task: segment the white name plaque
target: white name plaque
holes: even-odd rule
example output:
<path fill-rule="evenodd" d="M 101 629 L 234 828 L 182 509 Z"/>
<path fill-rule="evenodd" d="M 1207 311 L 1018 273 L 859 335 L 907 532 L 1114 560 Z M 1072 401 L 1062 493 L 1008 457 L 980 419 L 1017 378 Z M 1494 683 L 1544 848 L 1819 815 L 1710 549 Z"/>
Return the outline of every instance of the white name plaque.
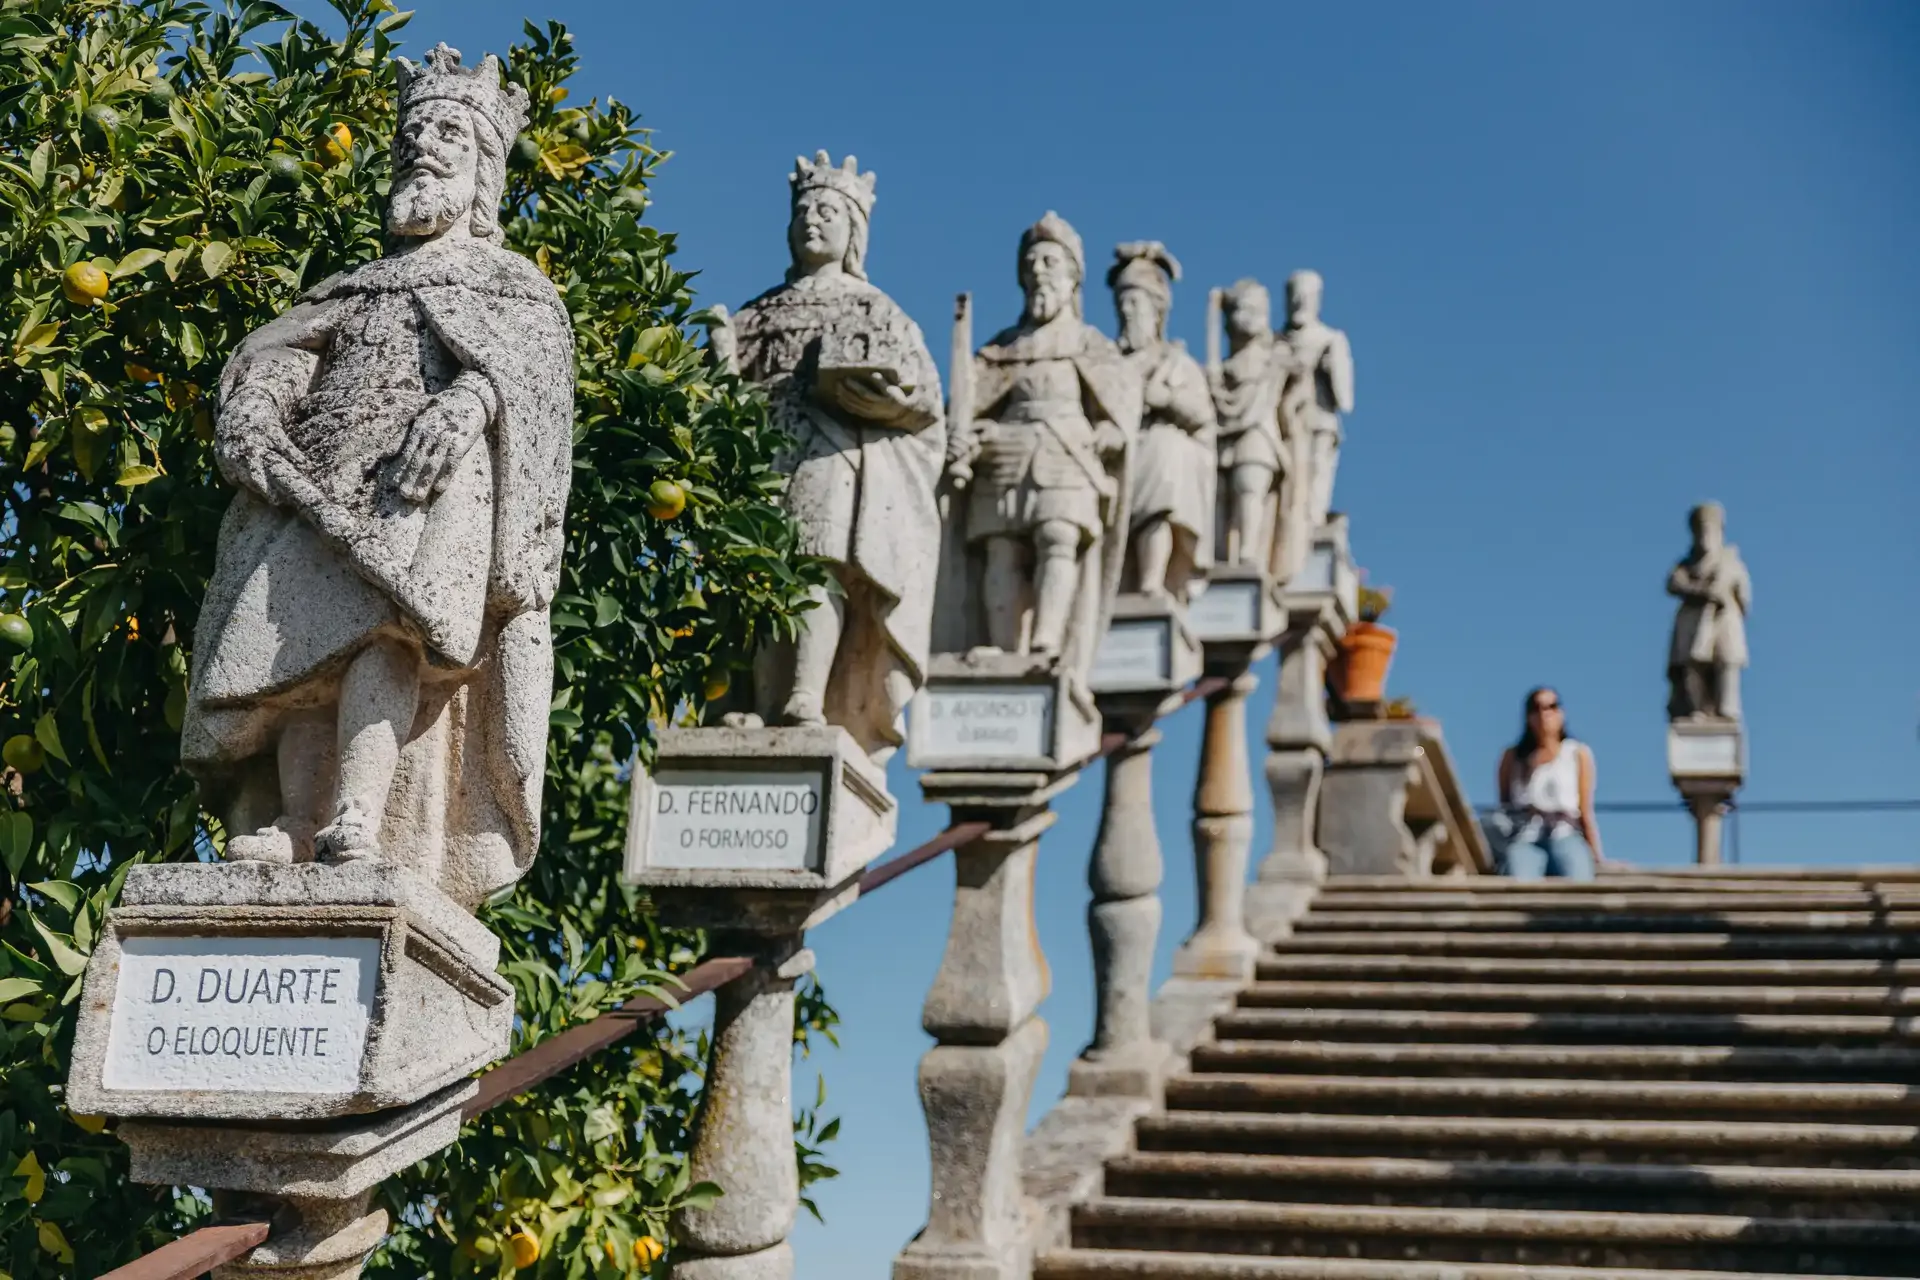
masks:
<path fill-rule="evenodd" d="M 349 1093 L 358 1089 L 382 946 L 377 937 L 190 937 L 146 935 L 124 938 L 103 1077 L 106 1089 L 290 1093 Z"/>
<path fill-rule="evenodd" d="M 926 687 L 919 696 L 916 741 L 919 754 L 944 759 L 988 762 L 1003 758 L 1046 757 L 1051 751 L 1055 688 L 1050 685 L 1009 684 L 1005 685 L 970 684 Z"/>
<path fill-rule="evenodd" d="M 1335 590 L 1336 568 L 1335 550 L 1331 544 L 1319 543 L 1312 547 L 1300 568 L 1287 584 L 1287 591 L 1300 593 L 1319 592 L 1331 593 Z"/>
<path fill-rule="evenodd" d="M 1214 582 L 1187 606 L 1188 627 L 1198 639 L 1205 640 L 1257 634 L 1260 623 L 1260 582 L 1254 578 Z"/>
<path fill-rule="evenodd" d="M 1722 732 L 1699 733 L 1670 730 L 1668 744 L 1670 774 L 1675 777 L 1736 778 L 1742 776 L 1741 739 L 1737 728 L 1730 728 Z"/>
<path fill-rule="evenodd" d="M 1090 675 L 1090 686 L 1097 691 L 1162 686 L 1171 681 L 1171 619 L 1145 617 L 1113 620 L 1098 648 Z"/>
<path fill-rule="evenodd" d="M 647 866 L 671 869 L 807 870 L 819 868 L 824 775 L 821 771 L 720 769 L 672 766 L 654 775 Z"/>

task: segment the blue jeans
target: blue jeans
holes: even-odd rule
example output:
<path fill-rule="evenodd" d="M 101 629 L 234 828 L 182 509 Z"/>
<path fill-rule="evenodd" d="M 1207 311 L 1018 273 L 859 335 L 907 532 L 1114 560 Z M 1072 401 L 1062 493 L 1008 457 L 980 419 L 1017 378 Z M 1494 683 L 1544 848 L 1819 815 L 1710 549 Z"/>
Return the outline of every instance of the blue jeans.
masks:
<path fill-rule="evenodd" d="M 1595 860 L 1590 847 L 1580 834 L 1568 832 L 1560 835 L 1544 834 L 1535 841 L 1525 842 L 1517 840 L 1506 846 L 1502 861 L 1502 870 L 1505 875 L 1518 880 L 1535 880 L 1550 877 L 1589 882 L 1595 878 Z"/>

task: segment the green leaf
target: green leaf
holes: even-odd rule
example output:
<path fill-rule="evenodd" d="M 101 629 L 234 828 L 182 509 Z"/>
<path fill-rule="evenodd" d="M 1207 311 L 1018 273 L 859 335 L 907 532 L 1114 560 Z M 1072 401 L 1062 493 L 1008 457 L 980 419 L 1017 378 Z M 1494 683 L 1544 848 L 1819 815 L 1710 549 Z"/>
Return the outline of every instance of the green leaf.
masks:
<path fill-rule="evenodd" d="M 151 482 L 163 474 L 160 470 L 150 465 L 141 464 L 121 468 L 116 478 L 116 483 L 123 488 L 134 488 Z"/>
<path fill-rule="evenodd" d="M 235 250 L 224 241 L 215 240 L 210 242 L 201 250 L 200 260 L 203 271 L 209 279 L 216 279 L 224 272 L 235 256 Z"/>
<path fill-rule="evenodd" d="M 0 814 L 0 858 L 4 863 L 10 876 L 18 877 L 33 846 L 34 838 L 34 824 L 31 816 L 24 812 L 14 811 Z"/>
<path fill-rule="evenodd" d="M 135 274 L 156 263 L 162 262 L 166 256 L 162 251 L 151 247 L 143 247 L 132 251 L 123 257 L 111 270 L 110 275 L 115 279 L 121 279 Z"/>
<path fill-rule="evenodd" d="M 71 763 L 61 742 L 58 728 L 53 712 L 48 712 L 43 714 L 35 724 L 34 737 L 51 756 L 65 764 Z"/>
<path fill-rule="evenodd" d="M 179 346 L 189 368 L 196 366 L 206 355 L 205 341 L 198 327 L 192 321 L 185 321 L 180 325 Z"/>
<path fill-rule="evenodd" d="M 79 886 L 71 882 L 63 881 L 41 881 L 30 883 L 26 886 L 35 892 L 56 902 L 67 912 L 71 913 L 83 899 L 83 893 Z"/>
<path fill-rule="evenodd" d="M 29 922 L 37 935 L 45 954 L 62 973 L 70 977 L 78 976 L 85 971 L 88 956 L 75 948 L 71 938 L 58 934 L 37 917 L 29 916 Z"/>
<path fill-rule="evenodd" d="M 26 997 L 44 994 L 43 984 L 32 979 L 19 977 L 0 978 L 0 1004 L 8 1003 Z"/>
<path fill-rule="evenodd" d="M 680 1199 L 680 1204 L 685 1207 L 695 1209 L 704 1209 L 710 1207 L 724 1196 L 725 1192 L 718 1184 L 708 1181 L 704 1181 L 691 1185 Z"/>

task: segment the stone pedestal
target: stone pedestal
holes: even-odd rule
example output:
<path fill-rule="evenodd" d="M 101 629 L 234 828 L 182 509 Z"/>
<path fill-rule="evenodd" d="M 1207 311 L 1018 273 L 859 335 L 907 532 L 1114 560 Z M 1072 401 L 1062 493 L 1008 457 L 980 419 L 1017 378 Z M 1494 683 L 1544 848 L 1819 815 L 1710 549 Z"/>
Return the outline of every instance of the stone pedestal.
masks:
<path fill-rule="evenodd" d="M 714 953 L 753 955 L 757 964 L 747 975 L 718 989 L 705 1085 L 695 1122 L 688 1176 L 720 1186 L 725 1194 L 709 1207 L 683 1210 L 675 1219 L 675 1280 L 787 1280 L 795 1268 L 788 1240 L 800 1202 L 791 1128 L 794 983 L 813 967 L 803 933 L 855 900 L 860 873 L 893 842 L 897 809 L 880 770 L 841 727 L 713 728 L 664 730 L 652 773 L 635 772 L 627 846 L 627 880 L 647 888 L 658 916 L 674 926 L 707 928 Z"/>
<path fill-rule="evenodd" d="M 250 862 L 137 866 L 131 871 L 88 965 L 69 1081 L 69 1102 L 77 1112 L 117 1116 L 136 1182 L 204 1187 L 271 1211 L 277 1224 L 270 1241 L 219 1274 L 317 1280 L 352 1278 L 386 1229 L 386 1214 L 369 1209 L 368 1194 L 382 1180 L 454 1142 L 461 1127 L 461 1106 L 476 1090 L 468 1076 L 508 1051 L 513 1017 L 512 988 L 494 972 L 499 946 L 492 934 L 416 872 L 388 863 L 365 860 L 336 865 Z"/>
<path fill-rule="evenodd" d="M 1015 770 L 1052 774 L 1074 769 L 1093 758 L 1100 748 L 1100 721 L 1091 693 L 1061 669 L 1053 655 L 1026 655 L 979 649 L 969 654 L 935 654 L 929 661 L 926 685 L 916 694 L 909 719 L 908 762 L 915 768 L 939 770 Z"/>
<path fill-rule="evenodd" d="M 1744 779 L 1745 755 L 1743 730 L 1740 721 L 1717 717 L 1702 717 L 1671 722 L 1668 735 L 1669 774 L 1696 822 L 1696 859 L 1701 866 L 1721 864 L 1724 819 Z"/>
<path fill-rule="evenodd" d="M 1169 598 L 1129 594 L 1117 597 L 1110 626 L 1098 647 L 1088 681 L 1097 701 L 1100 695 L 1167 691 L 1188 685 L 1201 674 L 1202 658 L 1201 647 L 1186 622 L 1184 610 Z"/>
<path fill-rule="evenodd" d="M 922 781 L 928 800 L 950 804 L 954 822 L 987 819 L 995 828 L 955 851 L 955 902 L 946 950 L 923 1010 L 923 1026 L 938 1042 L 920 1062 L 919 1089 L 929 1133 L 933 1188 L 927 1225 L 893 1262 L 894 1280 L 1023 1280 L 1030 1272 L 1031 1246 L 1020 1176 L 1023 1138 L 1032 1085 L 1048 1041 L 1047 1027 L 1037 1012 L 1050 987 L 1050 976 L 1035 929 L 1033 891 L 1038 839 L 1054 822 L 1049 801 L 1073 781 L 1073 774 L 927 774 Z"/>

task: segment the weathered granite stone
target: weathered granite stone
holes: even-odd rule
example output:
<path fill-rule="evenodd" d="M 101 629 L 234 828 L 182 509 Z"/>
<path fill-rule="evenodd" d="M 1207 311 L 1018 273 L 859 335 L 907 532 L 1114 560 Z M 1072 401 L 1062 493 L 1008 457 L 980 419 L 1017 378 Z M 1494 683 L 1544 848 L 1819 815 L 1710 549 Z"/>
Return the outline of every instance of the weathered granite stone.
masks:
<path fill-rule="evenodd" d="M 768 646 L 756 659 L 753 681 L 726 710 L 755 714 L 768 724 L 843 727 L 880 763 L 902 742 L 902 714 L 926 672 L 941 532 L 936 490 L 947 451 L 939 376 L 919 327 L 866 278 L 865 263 L 875 175 L 860 173 L 852 156 L 836 167 L 824 151 L 795 163 L 788 239 L 793 261 L 785 282 L 740 309 L 724 342 L 743 375 L 767 387 L 773 421 L 798 442 L 781 464 L 790 477 L 784 500 L 801 529 L 801 550 L 830 560 L 840 590 L 819 590 L 815 607 L 800 619 L 797 639 Z"/>
<path fill-rule="evenodd" d="M 1293 369 L 1291 348 L 1272 333 L 1270 293 L 1258 281 L 1248 278 L 1209 293 L 1207 372 L 1218 423 L 1219 516 L 1216 535 L 1220 558 L 1232 564 L 1256 567 L 1282 583 L 1296 570 L 1312 528 L 1304 523 L 1306 470 L 1309 460 L 1304 439 L 1290 435 L 1280 412 L 1281 398 Z M 1228 355 L 1221 359 L 1219 341 L 1223 318 L 1228 341 Z"/>
<path fill-rule="evenodd" d="M 379 857 L 416 868 L 469 908 L 523 875 L 537 844 L 552 673 L 548 610 L 558 579 L 573 427 L 570 321 L 553 286 L 535 266 L 503 246 L 497 214 L 508 152 L 525 118 L 525 92 L 502 89 L 497 61 L 466 70 L 443 44 L 418 69 L 402 60 L 389 256 L 323 283 L 242 343 L 222 373 L 216 454 L 239 492 L 227 517 L 197 635 L 181 754 L 211 805 L 226 812 L 229 858 L 278 862 Z"/>
<path fill-rule="evenodd" d="M 1334 651 L 1333 620 L 1323 611 L 1290 613 L 1290 627 L 1281 641 L 1278 690 L 1266 733 L 1269 749 L 1265 771 L 1271 794 L 1273 814 L 1272 846 L 1261 860 L 1247 895 L 1248 932 L 1265 944 L 1289 935 L 1292 923 L 1303 915 L 1328 871 L 1328 860 L 1317 844 L 1316 835 L 1326 755 L 1332 744 L 1332 729 L 1326 713 L 1326 665 Z"/>
<path fill-rule="evenodd" d="M 689 1160 L 689 1178 L 718 1184 L 726 1194 L 709 1206 L 682 1210 L 675 1218 L 675 1280 L 783 1280 L 793 1274 L 793 1256 L 787 1240 L 798 1210 L 799 1185 L 793 1150 L 791 1066 L 793 1051 L 794 983 L 814 965 L 811 951 L 768 952 L 752 973 L 717 990 L 709 1064 Z"/>
<path fill-rule="evenodd" d="M 289 1120 L 344 1116 L 410 1105 L 500 1057 L 510 1045 L 513 989 L 496 974 L 498 939 L 415 873 L 394 864 L 365 861 L 336 867 L 255 863 L 152 865 L 131 869 L 119 904 L 110 913 L 89 963 L 69 1079 L 69 1101 L 83 1113 L 204 1119 Z"/>
<path fill-rule="evenodd" d="M 1131 460 L 1141 405 L 1138 377 L 1114 344 L 1081 318 L 1085 259 L 1081 238 L 1064 220 L 1051 212 L 1022 235 L 1018 270 L 1027 305 L 1020 323 L 998 334 L 975 354 L 964 376 L 956 371 L 950 407 L 943 557 L 936 589 L 934 651 L 960 654 L 986 645 L 1009 654 L 1053 654 L 1061 674 L 1083 686 L 1119 587 L 1130 524 Z M 967 324 L 964 307 L 955 345 Z"/>
<path fill-rule="evenodd" d="M 942 770 L 1004 770 L 1055 773 L 1072 770 L 1092 758 L 1099 748 L 1100 718 L 1087 673 L 1065 673 L 1052 655 L 1010 653 L 978 648 L 966 653 L 935 653 L 930 661 L 928 683 L 918 696 L 909 727 L 908 761 L 915 768 Z"/>
<path fill-rule="evenodd" d="M 135 869 L 125 904 L 111 912 L 84 991 L 72 1096 L 118 1116 L 246 1119 L 247 1125 L 133 1119 L 117 1129 L 133 1150 L 133 1179 L 246 1193 L 280 1206 L 269 1242 L 221 1275 L 348 1280 L 384 1228 L 363 1192 L 456 1139 L 471 1073 L 507 1048 L 512 990 L 492 972 L 498 945 L 465 914 L 523 876 L 537 848 L 553 667 L 548 611 L 559 582 L 573 430 L 573 336 L 558 290 L 530 261 L 505 249 L 499 215 L 509 157 L 529 104 L 491 56 L 471 69 L 442 44 L 419 67 L 400 59 L 386 257 L 323 282 L 240 344 L 222 372 L 214 453 L 238 493 L 226 516 L 197 630 L 180 754 L 229 832 L 223 865 Z M 181 964 L 224 957 L 218 999 L 226 1026 L 192 1010 L 215 1002 L 203 972 L 189 994 Z M 115 1044 L 116 1027 L 146 1000 L 140 1043 Z M 215 1081 L 191 1061 L 212 1051 L 232 1075 Z"/>
<path fill-rule="evenodd" d="M 1020 1170 L 1027 1105 L 1049 1034 L 1037 1012 L 1051 981 L 1033 924 L 1033 875 L 1039 837 L 1055 820 L 1044 804 L 1057 788 L 1040 778 L 1042 785 L 1020 798 L 1004 783 L 996 802 L 979 808 L 954 804 L 954 818 L 993 815 L 997 828 L 955 851 L 955 906 L 945 954 L 923 1010 L 923 1024 L 937 1042 L 920 1063 L 920 1094 L 928 1125 L 933 1185 L 927 1226 L 893 1262 L 894 1280 L 1015 1280 L 1028 1274 L 1031 1248 Z"/>
<path fill-rule="evenodd" d="M 1093 1040 L 1069 1069 L 1069 1094 L 1086 1097 L 1120 1096 L 1157 1100 L 1170 1059 L 1167 1049 L 1152 1038 L 1148 1018 L 1152 963 L 1162 915 L 1159 891 L 1164 864 L 1152 809 L 1152 751 L 1162 735 L 1151 726 L 1154 707 L 1116 707 L 1105 720 L 1109 731 L 1127 735 L 1127 741 L 1108 757 L 1102 813 L 1087 877 L 1093 898 L 1087 912 L 1095 972 L 1096 1017 Z"/>
<path fill-rule="evenodd" d="M 1668 663 L 1670 694 L 1668 712 L 1670 720 L 1741 719 L 1740 677 L 1749 660 L 1745 623 L 1752 592 L 1750 576 L 1735 546 L 1725 541 L 1725 512 L 1718 503 L 1708 503 L 1692 508 L 1689 519 L 1693 542 L 1687 557 L 1678 563 L 1668 577 L 1667 592 L 1680 600 L 1672 630 Z"/>
<path fill-rule="evenodd" d="M 1223 688 L 1209 695 L 1199 774 L 1196 783 L 1193 826 L 1199 910 L 1197 927 L 1175 955 L 1174 973 L 1187 977 L 1248 979 L 1259 947 L 1245 925 L 1245 895 L 1253 826 L 1251 785 L 1246 744 L 1245 701 L 1258 682 L 1242 665 Z"/>
<path fill-rule="evenodd" d="M 645 886 L 660 913 L 679 926 L 744 930 L 782 937 L 818 923 L 853 899 L 852 879 L 893 844 L 898 806 L 886 790 L 884 773 L 841 726 L 760 728 L 720 727 L 662 729 L 652 774 L 636 769 L 630 799 L 625 872 L 628 881 Z"/>
<path fill-rule="evenodd" d="M 1188 624 L 1184 604 L 1165 594 L 1124 593 L 1116 597 L 1108 630 L 1098 647 L 1089 682 L 1097 701 L 1103 704 L 1111 696 L 1164 694 L 1182 689 L 1199 677 L 1203 668 L 1203 649 Z"/>
<path fill-rule="evenodd" d="M 130 1176 L 136 1182 L 195 1186 L 275 1197 L 336 1201 L 352 1198 L 458 1139 L 464 1105 L 477 1093 L 477 1084 L 466 1079 L 407 1108 L 358 1117 L 285 1127 L 143 1120 L 121 1122 L 115 1130 L 131 1150 Z"/>
<path fill-rule="evenodd" d="M 1173 285 L 1180 277 L 1179 263 L 1158 241 L 1118 245 L 1108 277 L 1119 319 L 1119 346 L 1141 389 L 1142 404 L 1130 476 L 1130 545 L 1123 579 L 1128 591 L 1185 602 L 1194 579 L 1204 575 L 1212 559 L 1215 476 L 1215 415 L 1206 374 L 1181 343 L 1166 337 Z"/>
<path fill-rule="evenodd" d="M 1341 414 L 1352 412 L 1354 401 L 1354 370 L 1350 346 L 1346 334 L 1323 323 L 1320 315 L 1324 284 L 1316 271 L 1295 271 L 1287 282 L 1288 324 L 1276 337 L 1290 351 L 1289 374 L 1279 402 L 1284 433 L 1300 443 L 1305 452 L 1308 482 L 1300 496 L 1307 506 L 1301 518 L 1304 529 L 1310 533 L 1325 524 L 1329 516 L 1342 436 Z"/>

